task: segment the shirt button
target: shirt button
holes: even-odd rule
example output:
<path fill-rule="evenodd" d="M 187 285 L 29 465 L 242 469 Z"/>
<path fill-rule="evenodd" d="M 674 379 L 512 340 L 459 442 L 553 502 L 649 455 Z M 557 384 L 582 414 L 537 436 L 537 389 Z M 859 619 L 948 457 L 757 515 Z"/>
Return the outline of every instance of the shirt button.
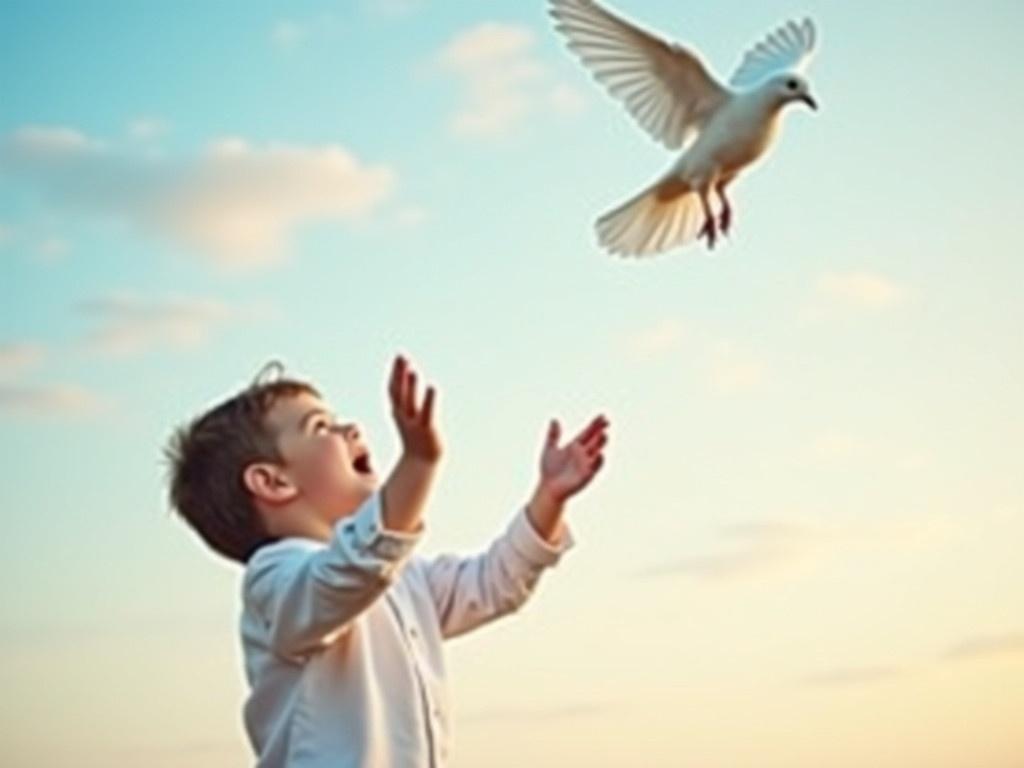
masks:
<path fill-rule="evenodd" d="M 412 638 L 417 638 L 418 636 L 417 628 L 414 626 L 410 628 L 409 633 Z"/>

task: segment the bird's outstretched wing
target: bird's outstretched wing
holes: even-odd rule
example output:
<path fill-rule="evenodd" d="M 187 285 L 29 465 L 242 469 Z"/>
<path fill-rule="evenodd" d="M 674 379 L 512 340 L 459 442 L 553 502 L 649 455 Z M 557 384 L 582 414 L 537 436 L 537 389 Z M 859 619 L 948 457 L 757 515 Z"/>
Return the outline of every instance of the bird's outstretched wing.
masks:
<path fill-rule="evenodd" d="M 799 24 L 791 20 L 770 33 L 765 38 L 747 51 L 729 82 L 731 86 L 744 89 L 755 87 L 773 75 L 783 72 L 802 72 L 808 64 L 815 50 L 816 44 L 816 30 L 810 18 L 806 18 Z"/>
<path fill-rule="evenodd" d="M 614 96 L 621 99 L 643 128 L 670 149 L 680 149 L 690 137 L 701 129 L 708 118 L 729 95 L 729 91 L 716 81 L 694 53 L 678 45 L 668 43 L 614 15 L 591 0 L 550 0 L 550 13 L 556 21 L 556 28 L 568 37 L 568 47 L 575 52 Z"/>

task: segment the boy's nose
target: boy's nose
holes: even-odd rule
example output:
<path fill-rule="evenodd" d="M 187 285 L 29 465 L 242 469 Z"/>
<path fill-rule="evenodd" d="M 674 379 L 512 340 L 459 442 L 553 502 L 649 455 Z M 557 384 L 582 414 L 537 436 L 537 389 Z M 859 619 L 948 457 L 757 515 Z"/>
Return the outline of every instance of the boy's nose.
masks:
<path fill-rule="evenodd" d="M 350 440 L 358 439 L 360 435 L 359 429 L 355 423 L 347 423 L 340 426 L 343 436 Z"/>

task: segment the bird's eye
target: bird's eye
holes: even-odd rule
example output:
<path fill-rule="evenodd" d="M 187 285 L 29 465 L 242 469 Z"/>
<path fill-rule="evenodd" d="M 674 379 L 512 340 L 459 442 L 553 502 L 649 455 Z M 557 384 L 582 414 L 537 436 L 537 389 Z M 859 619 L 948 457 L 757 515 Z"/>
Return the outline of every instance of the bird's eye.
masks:
<path fill-rule="evenodd" d="M 798 82 L 792 79 L 787 82 L 787 86 L 789 90 L 796 90 L 798 87 Z"/>

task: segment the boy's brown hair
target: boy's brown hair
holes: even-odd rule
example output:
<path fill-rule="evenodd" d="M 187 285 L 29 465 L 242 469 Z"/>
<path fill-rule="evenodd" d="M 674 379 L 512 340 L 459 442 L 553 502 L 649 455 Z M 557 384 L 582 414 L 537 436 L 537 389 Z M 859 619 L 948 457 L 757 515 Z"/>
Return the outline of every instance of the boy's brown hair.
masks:
<path fill-rule="evenodd" d="M 243 483 L 243 469 L 251 463 L 259 461 L 283 463 L 277 444 L 277 437 L 266 424 L 265 417 L 277 399 L 307 393 L 319 397 L 320 393 L 311 383 L 283 377 L 284 366 L 277 360 L 272 360 L 261 368 L 248 387 L 185 424 L 176 428 L 162 452 L 169 464 L 168 499 L 171 505 L 213 550 L 235 561 L 246 563 L 258 548 L 275 540 L 267 533 L 250 492 Z"/>

